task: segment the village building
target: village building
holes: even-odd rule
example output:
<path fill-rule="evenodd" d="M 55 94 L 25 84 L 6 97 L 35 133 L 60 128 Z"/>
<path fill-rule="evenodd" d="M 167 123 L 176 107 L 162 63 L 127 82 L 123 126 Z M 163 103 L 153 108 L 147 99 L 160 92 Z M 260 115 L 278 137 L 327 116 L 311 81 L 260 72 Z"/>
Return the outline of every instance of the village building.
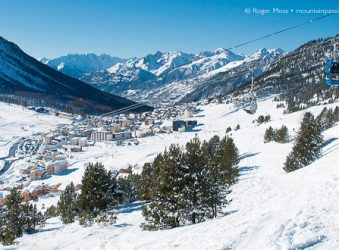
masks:
<path fill-rule="evenodd" d="M 116 140 L 122 140 L 131 139 L 132 137 L 132 133 L 129 131 L 122 131 L 122 132 L 111 134 L 113 135 L 113 139 Z"/>
<path fill-rule="evenodd" d="M 73 145 L 78 145 L 82 147 L 84 147 L 88 145 L 88 141 L 86 137 L 74 137 L 70 139 L 70 144 Z"/>
<path fill-rule="evenodd" d="M 31 180 L 41 180 L 48 177 L 48 175 L 45 169 L 45 167 L 43 167 L 39 166 L 39 167 L 32 169 L 31 173 L 30 171 L 30 176 Z"/>
<path fill-rule="evenodd" d="M 116 133 L 121 131 L 121 126 L 119 124 L 115 123 L 114 123 L 112 124 L 111 125 L 111 131 L 112 133 Z"/>
<path fill-rule="evenodd" d="M 175 131 L 182 132 L 192 130 L 196 125 L 197 127 L 197 121 L 195 120 L 173 120 L 173 131 Z"/>
<path fill-rule="evenodd" d="M 63 145 L 62 148 L 64 151 L 65 152 L 67 152 L 69 154 L 73 152 L 80 152 L 82 151 L 82 147 L 78 145 Z"/>
<path fill-rule="evenodd" d="M 113 139 L 113 135 L 111 131 L 107 130 L 102 127 L 92 131 L 91 136 L 91 140 L 94 141 L 109 141 Z"/>
<path fill-rule="evenodd" d="M 58 161 L 55 161 L 48 164 L 46 170 L 47 168 L 47 173 L 53 174 L 57 174 L 63 171 L 68 169 L 68 164 L 66 160 L 62 160 Z"/>

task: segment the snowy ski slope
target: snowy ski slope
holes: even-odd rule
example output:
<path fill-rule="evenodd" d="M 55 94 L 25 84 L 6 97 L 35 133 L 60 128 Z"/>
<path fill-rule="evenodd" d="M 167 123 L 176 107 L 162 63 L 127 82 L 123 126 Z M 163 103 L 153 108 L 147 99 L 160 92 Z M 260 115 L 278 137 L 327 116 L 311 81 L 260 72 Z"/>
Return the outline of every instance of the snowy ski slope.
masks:
<path fill-rule="evenodd" d="M 96 225 L 85 229 L 76 223 L 64 226 L 58 219 L 51 219 L 41 231 L 18 239 L 18 245 L 6 249 L 124 249 L 339 249 L 339 124 L 324 132 L 324 138 L 327 143 L 322 152 L 322 158 L 305 168 L 288 174 L 283 171 L 283 163 L 293 144 L 263 143 L 265 129 L 270 126 L 277 129 L 283 124 L 287 126 L 291 135 L 294 136 L 305 110 L 284 116 L 281 109 L 277 109 L 272 97 L 258 102 L 258 112 L 252 116 L 239 109 L 235 110 L 231 105 L 213 104 L 200 107 L 203 111 L 195 116 L 199 123 L 196 132 L 176 133 L 144 138 L 139 145 L 120 147 L 110 144 L 100 143 L 75 157 L 72 167 L 78 169 L 66 176 L 55 176 L 46 181 L 54 183 L 61 180 L 65 186 L 71 181 L 79 183 L 84 170 L 83 163 L 90 161 L 102 161 L 107 168 L 120 168 L 132 164 L 142 164 L 153 159 L 156 154 L 172 143 L 184 144 L 197 133 L 201 139 L 208 139 L 216 134 L 223 136 L 228 125 L 233 128 L 240 123 L 241 129 L 231 133 L 242 155 L 240 164 L 241 176 L 229 197 L 233 201 L 225 208 L 226 216 L 195 225 L 168 230 L 152 232 L 142 231 L 139 226 L 143 220 L 140 209 L 141 204 L 137 202 L 123 207 L 119 210 L 117 224 L 107 227 Z M 269 115 L 272 120 L 265 124 L 259 125 L 251 122 L 260 115 Z M 326 106 L 331 108 L 339 104 L 338 103 L 313 107 L 307 110 L 316 115 Z M 43 199 L 39 202 L 48 205 L 57 203 L 57 197 Z"/>

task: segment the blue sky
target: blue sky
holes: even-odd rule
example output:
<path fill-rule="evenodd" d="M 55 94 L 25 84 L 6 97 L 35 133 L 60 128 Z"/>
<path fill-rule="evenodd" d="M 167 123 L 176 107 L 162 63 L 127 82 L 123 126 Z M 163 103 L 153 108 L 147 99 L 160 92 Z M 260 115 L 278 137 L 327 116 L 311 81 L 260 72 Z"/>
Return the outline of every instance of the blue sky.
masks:
<path fill-rule="evenodd" d="M 275 14 L 271 13 L 264 15 L 252 13 L 245 13 L 245 9 L 256 10 L 277 8 L 290 10 L 305 9 L 323 9 L 330 10 L 339 9 L 338 0 L 279 0 L 222 0 L 52 0 L 0 0 L 0 35 L 7 39 L 16 43 L 29 54 L 37 58 L 45 56 L 51 58 L 70 53 L 105 53 L 115 56 L 126 57 L 141 56 L 158 51 L 174 51 L 195 52 L 231 46 L 319 16 L 322 14 Z M 286 50 L 292 50 L 302 43 L 311 39 L 332 36 L 339 32 L 339 13 L 323 20 L 283 34 L 242 47 L 234 51 L 248 54 L 259 48 L 282 48 Z"/>

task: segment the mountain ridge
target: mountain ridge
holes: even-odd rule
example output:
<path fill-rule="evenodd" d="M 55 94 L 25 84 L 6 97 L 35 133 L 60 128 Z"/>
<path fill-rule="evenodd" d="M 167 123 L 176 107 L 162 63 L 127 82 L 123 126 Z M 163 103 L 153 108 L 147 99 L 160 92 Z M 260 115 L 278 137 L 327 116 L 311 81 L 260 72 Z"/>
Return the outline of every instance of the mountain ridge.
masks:
<path fill-rule="evenodd" d="M 37 102 L 44 103 L 51 106 L 56 105 L 62 108 L 69 108 L 73 105 L 77 111 L 93 113 L 99 113 L 125 107 L 134 104 L 135 102 L 99 90 L 77 79 L 71 77 L 55 70 L 48 66 L 38 61 L 21 50 L 15 43 L 7 41 L 4 37 L 0 37 L 0 88 L 3 95 L 12 95 L 12 102 L 18 102 L 24 99 L 28 102 L 35 96 Z M 138 110 L 149 110 L 150 107 L 144 106 Z"/>
<path fill-rule="evenodd" d="M 200 86 L 202 81 L 222 72 L 228 71 L 233 68 L 240 66 L 245 62 L 252 60 L 256 55 L 255 53 L 249 56 L 245 56 L 242 54 L 236 54 L 223 48 L 219 48 L 214 50 L 201 52 L 196 54 L 181 52 L 182 51 L 162 52 L 158 51 L 153 54 L 149 54 L 143 57 L 137 58 L 130 58 L 123 62 L 119 62 L 108 68 L 93 73 L 91 72 L 84 73 L 79 79 L 107 92 L 117 94 L 133 100 L 141 100 L 152 105 L 161 105 L 181 101 L 182 98 Z M 259 50 L 262 57 L 275 54 L 281 55 L 285 52 L 281 49 L 275 49 L 271 50 L 266 49 Z"/>

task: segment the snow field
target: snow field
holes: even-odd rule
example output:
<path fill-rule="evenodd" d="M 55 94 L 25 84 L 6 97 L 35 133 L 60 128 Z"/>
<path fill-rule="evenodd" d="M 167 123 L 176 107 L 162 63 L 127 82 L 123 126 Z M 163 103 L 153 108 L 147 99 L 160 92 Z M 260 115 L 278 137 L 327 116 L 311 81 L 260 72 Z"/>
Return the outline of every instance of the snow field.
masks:
<path fill-rule="evenodd" d="M 293 137 L 298 129 L 304 110 L 283 116 L 282 109 L 276 109 L 276 103 L 270 98 L 258 102 L 258 112 L 251 116 L 240 110 L 234 110 L 231 105 L 220 105 L 212 104 L 200 108 L 204 110 L 195 117 L 201 125 L 193 132 L 168 134 L 140 139 L 141 144 L 121 147 L 111 143 L 99 143 L 82 153 L 74 155 L 72 168 L 79 168 L 65 176 L 54 176 L 44 182 L 62 182 L 64 186 L 71 181 L 80 182 L 85 162 L 102 161 L 108 169 L 127 167 L 128 164 L 140 166 L 139 172 L 143 163 L 150 161 L 172 143 L 183 145 L 197 133 L 201 139 L 209 139 L 216 134 L 223 137 L 228 126 L 234 127 L 240 123 L 240 130 L 231 132 L 241 155 L 240 167 L 241 175 L 238 183 L 232 187 L 233 192 L 228 196 L 232 201 L 225 209 L 225 216 L 194 225 L 154 232 L 142 231 L 139 226 L 143 221 L 139 202 L 126 205 L 119 209 L 117 224 L 108 227 L 96 225 L 85 229 L 76 223 L 69 225 L 62 225 L 58 219 L 50 219 L 41 232 L 19 238 L 15 249 L 161 249 L 307 249 L 339 249 L 339 187 L 338 183 L 339 179 L 339 128 L 338 124 L 323 133 L 326 145 L 323 149 L 323 156 L 311 165 L 291 173 L 285 173 L 282 168 L 286 157 L 294 143 L 280 144 L 273 142 L 265 144 L 263 140 L 265 129 L 270 126 L 278 128 L 285 124 Z M 251 122 L 260 115 L 269 115 L 272 120 L 265 124 L 259 125 Z M 48 205 L 56 204 L 58 197 L 46 198 L 39 201 Z M 317 116 L 325 105 L 307 109 Z M 333 107 L 339 104 L 336 103 L 325 106 Z"/>

